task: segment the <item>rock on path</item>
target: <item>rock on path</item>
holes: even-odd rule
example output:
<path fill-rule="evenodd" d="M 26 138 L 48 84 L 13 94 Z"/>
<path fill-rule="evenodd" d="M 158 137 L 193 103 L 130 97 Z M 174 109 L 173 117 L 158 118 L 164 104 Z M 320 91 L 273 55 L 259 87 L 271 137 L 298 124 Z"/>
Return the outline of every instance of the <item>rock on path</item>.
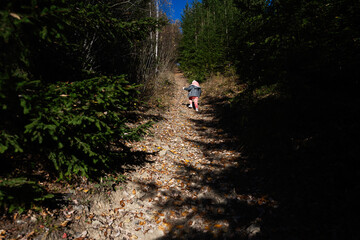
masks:
<path fill-rule="evenodd" d="M 117 191 L 113 192 L 108 200 L 100 199 L 94 201 L 83 223 L 78 226 L 76 230 L 79 234 L 79 239 L 165 239 L 169 238 L 188 239 L 218 238 L 222 239 L 237 238 L 236 236 L 254 236 L 261 230 L 257 222 L 257 215 L 261 213 L 257 208 L 251 218 L 244 216 L 245 212 L 238 207 L 243 204 L 252 204 L 260 206 L 257 199 L 251 196 L 241 196 L 236 193 L 226 172 L 237 167 L 240 154 L 228 146 L 234 142 L 219 130 L 213 127 L 214 119 L 211 109 L 211 105 L 201 102 L 199 113 L 187 108 L 187 94 L 181 87 L 189 85 L 181 73 L 176 73 L 176 91 L 169 110 L 163 114 L 164 119 L 156 124 L 152 135 L 147 136 L 143 141 L 131 144 L 135 151 L 143 151 L 154 154 L 149 157 L 150 162 L 127 175 L 128 181 L 122 184 Z"/>

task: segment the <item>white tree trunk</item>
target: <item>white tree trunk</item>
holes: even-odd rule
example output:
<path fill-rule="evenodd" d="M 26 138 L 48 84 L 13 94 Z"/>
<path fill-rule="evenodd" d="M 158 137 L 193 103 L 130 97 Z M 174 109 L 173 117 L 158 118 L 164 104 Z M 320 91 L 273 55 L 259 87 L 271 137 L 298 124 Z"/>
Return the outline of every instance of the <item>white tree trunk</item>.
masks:
<path fill-rule="evenodd" d="M 156 32 L 156 37 L 154 38 L 156 38 L 155 42 L 156 40 L 155 46 L 156 44 L 155 48 L 155 52 L 156 66 L 156 72 L 158 72 L 158 55 L 159 39 L 159 31 L 157 27 Z M 159 0 L 156 0 L 156 19 L 159 20 Z"/>

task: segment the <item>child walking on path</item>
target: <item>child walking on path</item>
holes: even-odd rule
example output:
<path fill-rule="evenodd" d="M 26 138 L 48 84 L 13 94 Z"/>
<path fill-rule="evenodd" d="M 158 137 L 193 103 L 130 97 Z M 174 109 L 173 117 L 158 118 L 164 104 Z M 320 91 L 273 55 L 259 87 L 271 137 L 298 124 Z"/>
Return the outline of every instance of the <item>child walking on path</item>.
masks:
<path fill-rule="evenodd" d="M 190 103 L 189 108 L 193 108 L 193 103 L 194 101 L 195 110 L 198 111 L 198 100 L 201 94 L 201 88 L 198 82 L 194 80 L 189 87 L 185 88 L 184 86 L 183 89 L 188 91 L 189 103 Z"/>

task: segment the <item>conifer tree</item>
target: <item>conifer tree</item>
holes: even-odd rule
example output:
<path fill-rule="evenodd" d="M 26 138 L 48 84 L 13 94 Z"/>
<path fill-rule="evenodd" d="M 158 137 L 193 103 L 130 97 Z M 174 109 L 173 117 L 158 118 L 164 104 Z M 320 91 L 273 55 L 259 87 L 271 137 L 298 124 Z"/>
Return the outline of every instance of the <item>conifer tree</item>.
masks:
<path fill-rule="evenodd" d="M 204 80 L 205 75 L 223 70 L 228 58 L 230 43 L 230 32 L 234 20 L 235 10 L 232 0 L 221 1 L 215 0 L 210 0 L 206 1 L 200 2 L 195 1 L 190 5 L 186 5 L 182 19 L 181 27 L 183 31 L 183 35 L 180 47 L 180 63 L 182 68 L 188 75 L 193 77 L 200 81 Z"/>

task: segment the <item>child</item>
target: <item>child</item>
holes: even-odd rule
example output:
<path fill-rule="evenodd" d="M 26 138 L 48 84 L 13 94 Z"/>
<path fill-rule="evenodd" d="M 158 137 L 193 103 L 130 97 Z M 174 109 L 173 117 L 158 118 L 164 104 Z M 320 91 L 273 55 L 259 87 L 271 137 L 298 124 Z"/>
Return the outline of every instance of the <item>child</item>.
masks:
<path fill-rule="evenodd" d="M 189 103 L 190 103 L 189 108 L 192 108 L 193 106 L 192 102 L 194 102 L 196 112 L 197 110 L 198 112 L 198 100 L 201 94 L 201 88 L 198 82 L 194 80 L 189 87 L 185 88 L 184 86 L 183 89 L 188 91 Z"/>

